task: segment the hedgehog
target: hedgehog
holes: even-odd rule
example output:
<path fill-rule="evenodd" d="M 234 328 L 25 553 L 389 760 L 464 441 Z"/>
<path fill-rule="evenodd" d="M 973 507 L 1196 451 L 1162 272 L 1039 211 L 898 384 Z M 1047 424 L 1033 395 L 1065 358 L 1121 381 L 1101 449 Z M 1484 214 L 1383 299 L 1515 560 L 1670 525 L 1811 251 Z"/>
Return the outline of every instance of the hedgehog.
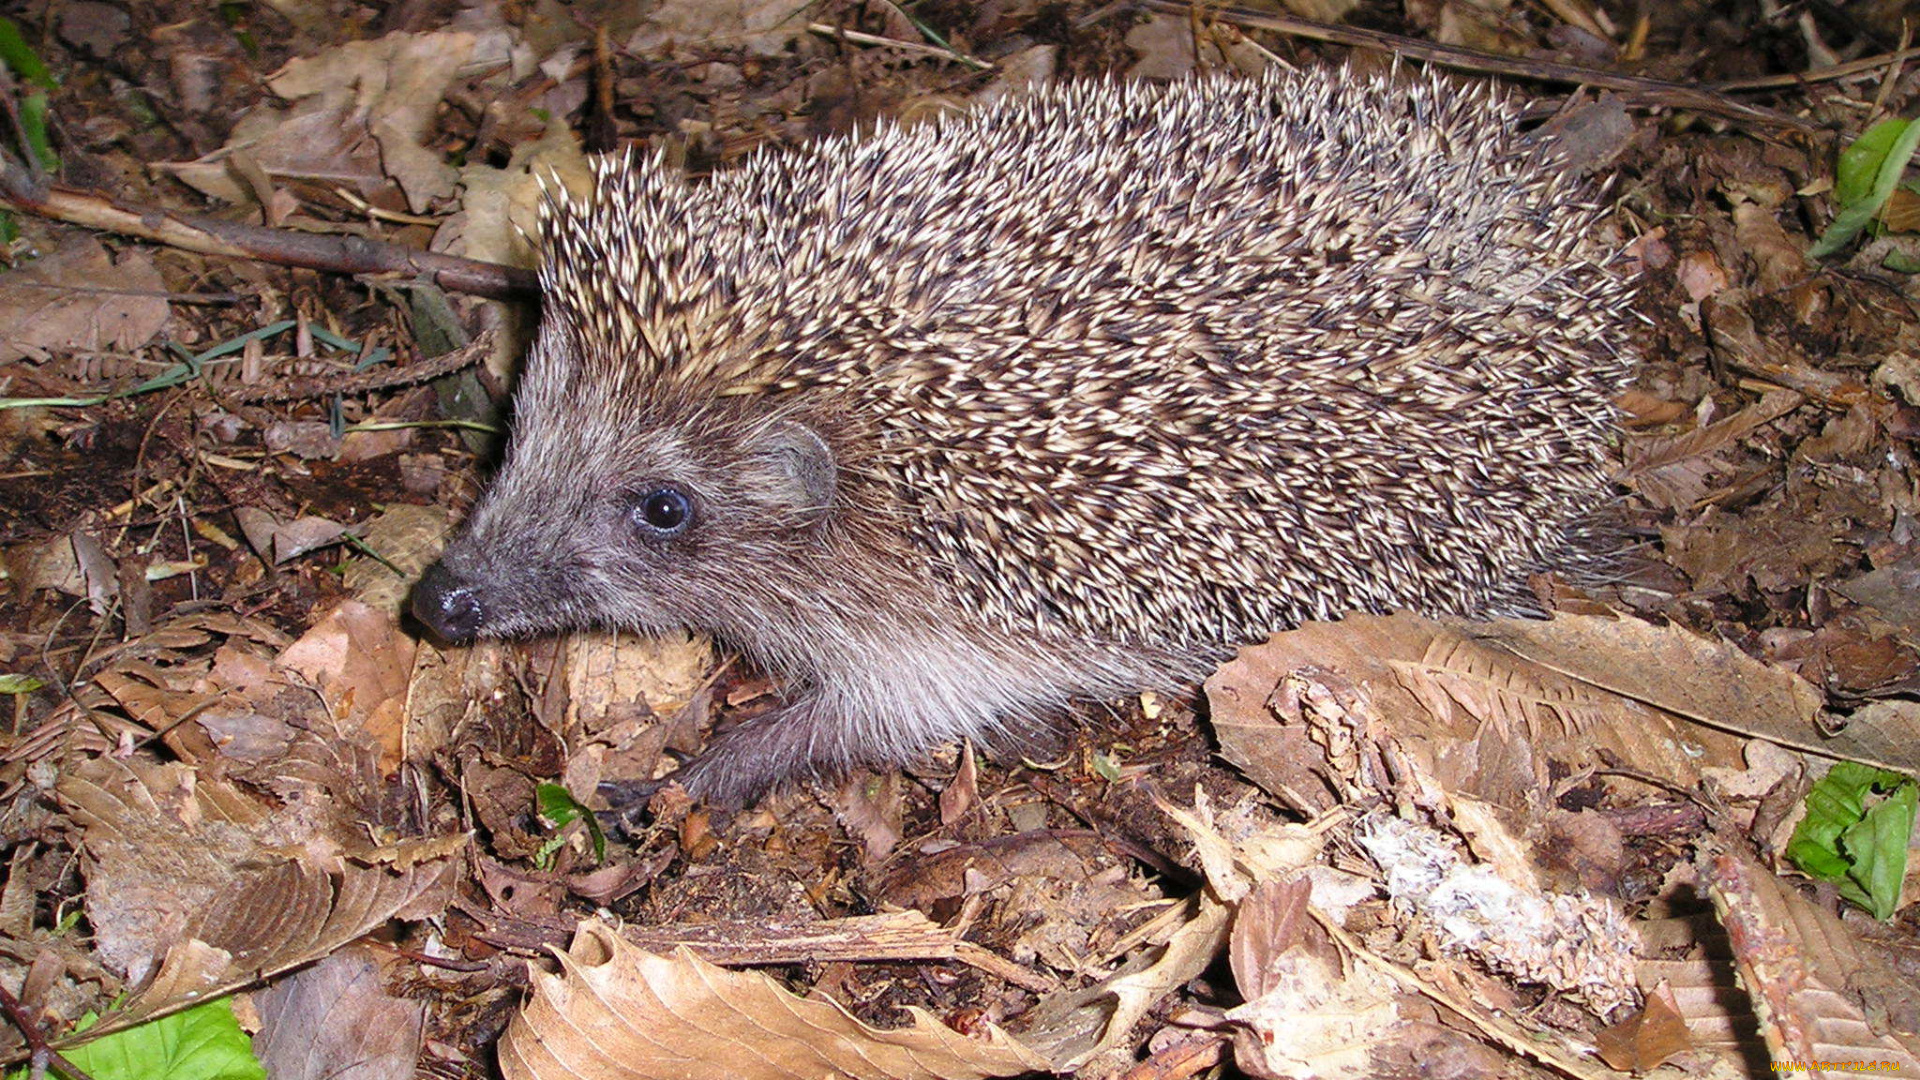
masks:
<path fill-rule="evenodd" d="M 1500 92 L 1420 75 L 1325 69 L 1156 85 L 1097 81 L 1046 87 L 940 121 L 762 151 L 698 184 L 631 154 L 599 163 L 586 194 L 550 193 L 542 224 L 544 313 L 514 394 L 512 431 L 498 473 L 413 595 L 416 617 L 449 641 L 590 627 L 703 632 L 753 661 L 784 689 L 777 708 L 719 732 L 672 776 L 710 804 L 740 807 L 782 781 L 909 763 L 934 745 L 1043 727 L 1073 701 L 1189 687 L 1238 646 L 1303 622 L 1360 610 L 1482 615 L 1523 605 L 1530 570 L 1580 557 L 1583 524 L 1607 497 L 1611 402 L 1627 374 L 1628 279 L 1599 235 L 1606 210 L 1545 144 L 1516 132 L 1518 108 Z"/>

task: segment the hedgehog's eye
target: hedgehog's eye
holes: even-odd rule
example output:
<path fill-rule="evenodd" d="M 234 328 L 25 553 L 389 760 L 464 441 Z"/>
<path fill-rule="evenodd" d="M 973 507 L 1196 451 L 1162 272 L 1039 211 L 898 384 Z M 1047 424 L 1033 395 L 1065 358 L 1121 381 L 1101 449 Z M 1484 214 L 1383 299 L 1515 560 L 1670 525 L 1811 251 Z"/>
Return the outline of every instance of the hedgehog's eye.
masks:
<path fill-rule="evenodd" d="M 663 486 L 643 494 L 634 506 L 633 519 L 643 533 L 659 537 L 673 537 L 685 531 L 693 517 L 692 501 L 684 491 L 675 486 Z"/>

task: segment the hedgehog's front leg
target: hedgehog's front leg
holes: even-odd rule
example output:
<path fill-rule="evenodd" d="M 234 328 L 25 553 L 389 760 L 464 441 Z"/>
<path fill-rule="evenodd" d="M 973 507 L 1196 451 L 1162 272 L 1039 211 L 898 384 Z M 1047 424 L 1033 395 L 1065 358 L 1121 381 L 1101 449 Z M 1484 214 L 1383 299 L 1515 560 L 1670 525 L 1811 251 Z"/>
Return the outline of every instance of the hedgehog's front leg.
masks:
<path fill-rule="evenodd" d="M 718 733 L 704 750 L 667 779 L 681 782 L 693 796 L 719 808 L 739 809 L 755 801 L 771 787 L 786 779 L 831 776 L 861 764 L 877 764 L 860 756 L 849 737 L 851 726 L 831 695 L 809 689 L 780 707 Z"/>

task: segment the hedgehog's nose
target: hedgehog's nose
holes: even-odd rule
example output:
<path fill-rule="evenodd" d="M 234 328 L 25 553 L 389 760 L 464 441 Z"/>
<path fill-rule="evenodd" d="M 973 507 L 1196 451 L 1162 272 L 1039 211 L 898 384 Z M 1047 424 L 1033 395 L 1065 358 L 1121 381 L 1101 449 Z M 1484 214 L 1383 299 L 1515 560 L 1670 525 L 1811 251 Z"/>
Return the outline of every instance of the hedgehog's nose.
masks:
<path fill-rule="evenodd" d="M 423 575 L 413 593 L 411 605 L 413 614 L 441 638 L 454 642 L 467 641 L 476 636 L 486 620 L 484 609 L 473 588 L 464 583 L 441 563 L 434 563 Z"/>

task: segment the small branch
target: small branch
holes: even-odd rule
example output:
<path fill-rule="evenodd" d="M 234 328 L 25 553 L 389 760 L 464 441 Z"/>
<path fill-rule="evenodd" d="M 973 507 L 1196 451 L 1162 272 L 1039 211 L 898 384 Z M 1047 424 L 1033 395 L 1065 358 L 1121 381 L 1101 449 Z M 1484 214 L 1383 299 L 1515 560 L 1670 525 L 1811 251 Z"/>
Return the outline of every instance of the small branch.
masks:
<path fill-rule="evenodd" d="M 88 1074 L 78 1068 L 49 1046 L 38 1023 L 4 986 L 0 986 L 0 1009 L 21 1033 L 31 1052 L 30 1058 L 36 1071 L 45 1069 L 50 1065 L 70 1080 L 91 1080 Z"/>
<path fill-rule="evenodd" d="M 807 29 L 814 34 L 848 43 L 892 48 L 904 51 L 940 57 L 954 61 L 977 70 L 994 70 L 996 65 L 978 59 L 950 48 L 900 40 L 820 23 L 808 24 Z"/>
<path fill-rule="evenodd" d="M 1816 124 L 1780 112 L 1739 102 L 1718 91 L 1692 85 L 1620 74 L 1577 65 L 1512 57 L 1461 47 L 1441 45 L 1388 33 L 1230 7 L 1208 7 L 1203 14 L 1238 25 L 1343 45 L 1387 51 L 1447 67 L 1557 83 L 1570 83 L 1617 91 L 1638 103 L 1688 109 L 1762 127 L 1812 133 L 1821 130 Z M 1181 0 L 1139 0 L 1144 9 L 1182 16 L 1193 15 L 1196 6 Z"/>
<path fill-rule="evenodd" d="M 0 162 L 0 204 L 50 219 L 121 234 L 205 254 L 253 259 L 272 263 L 347 274 L 395 274 L 427 278 L 446 290 L 497 299 L 513 299 L 537 295 L 537 280 L 530 270 L 419 250 L 353 236 L 323 235 L 230 222 L 204 216 L 125 204 L 101 195 L 58 186 L 42 187 L 34 184 L 11 156 Z"/>
<path fill-rule="evenodd" d="M 1842 80 L 1901 63 L 1920 56 L 1920 48 L 1903 48 L 1896 51 L 1801 73 L 1769 76 L 1727 81 L 1717 84 L 1716 89 L 1725 92 L 1794 88 L 1822 82 Z"/>
<path fill-rule="evenodd" d="M 400 367 L 382 368 L 340 376 L 297 379 L 266 386 L 245 388 L 228 394 L 230 398 L 242 404 L 259 404 L 325 398 L 337 395 L 354 396 L 398 386 L 424 383 L 467 367 L 489 354 L 493 347 L 494 333 L 489 330 L 478 335 L 469 344 L 427 360 Z"/>

